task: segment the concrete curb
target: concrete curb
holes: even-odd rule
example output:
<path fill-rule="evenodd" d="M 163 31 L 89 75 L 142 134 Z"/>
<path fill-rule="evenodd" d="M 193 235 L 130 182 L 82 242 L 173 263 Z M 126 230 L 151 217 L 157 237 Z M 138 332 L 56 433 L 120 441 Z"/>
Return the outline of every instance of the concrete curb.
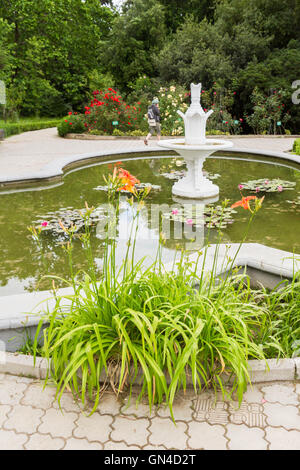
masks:
<path fill-rule="evenodd" d="M 267 360 L 268 367 L 265 361 L 255 360 L 248 360 L 248 368 L 250 375 L 251 383 L 255 383 L 277 381 L 289 381 L 300 380 L 300 357 L 298 358 L 288 359 L 271 359 Z M 47 359 L 40 357 L 36 357 L 35 365 L 33 356 L 7 352 L 5 355 L 5 361 L 0 362 L 0 373 L 4 373 L 12 375 L 27 377 L 32 377 L 40 379 L 44 379 L 47 377 L 48 367 L 48 363 Z M 187 377 L 187 385 L 192 387 L 192 382 L 191 377 Z M 102 373 L 101 382 L 105 382 L 106 375 Z"/>
<path fill-rule="evenodd" d="M 135 158 L 143 158 L 147 155 L 156 155 L 160 156 L 171 155 L 177 155 L 175 151 L 163 149 L 157 146 L 153 147 L 122 151 L 117 150 L 113 151 L 95 152 L 70 155 L 62 158 L 61 157 L 46 164 L 36 172 L 29 171 L 26 177 L 15 176 L 11 177 L 0 176 L 0 182 L 1 188 L 12 186 L 15 187 L 29 183 L 50 182 L 54 182 L 61 181 L 65 173 L 70 170 L 77 167 L 79 169 L 87 164 L 100 163 L 109 163 L 110 156 L 113 162 L 115 158 L 125 158 L 129 155 Z M 275 158 L 287 161 L 287 164 L 292 163 L 300 166 L 300 156 L 291 153 L 268 151 L 255 148 L 249 149 L 234 147 L 229 150 L 220 151 L 216 151 L 210 158 L 214 157 L 218 158 L 218 152 L 228 156 L 224 158 L 230 158 L 231 155 L 236 158 L 235 154 L 244 155 L 250 155 Z M 268 162 L 266 158 L 265 163 L 275 164 L 273 162 Z"/>
<path fill-rule="evenodd" d="M 144 140 L 146 136 L 136 136 L 126 135 L 122 136 L 106 135 L 81 134 L 72 133 L 68 133 L 63 137 L 67 139 L 84 140 L 123 140 L 121 139 L 130 140 Z M 257 135 L 253 134 L 247 135 L 241 135 L 219 134 L 207 134 L 207 138 L 213 138 L 218 137 L 230 139 L 251 138 L 296 138 L 294 139 L 300 138 L 300 135 Z M 164 136 L 166 135 L 162 136 L 161 135 L 161 139 L 173 139 L 184 137 L 182 136 Z"/>

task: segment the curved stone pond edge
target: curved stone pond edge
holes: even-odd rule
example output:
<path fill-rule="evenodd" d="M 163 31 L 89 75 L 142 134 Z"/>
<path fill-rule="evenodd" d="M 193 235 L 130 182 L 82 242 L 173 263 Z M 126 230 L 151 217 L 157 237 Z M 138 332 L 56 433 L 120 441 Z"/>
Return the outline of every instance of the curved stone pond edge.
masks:
<path fill-rule="evenodd" d="M 178 155 L 176 152 L 162 149 L 161 150 L 148 148 L 142 150 L 112 151 L 86 153 L 57 158 L 43 166 L 41 169 L 37 170 L 28 171 L 27 178 L 15 176 L 0 176 L 0 189 L 4 189 L 7 187 L 15 188 L 33 185 L 36 183 L 53 183 L 62 181 L 64 174 L 73 169 L 87 165 L 114 161 L 123 159 L 130 155 L 134 158 L 143 158 L 151 156 L 171 156 Z M 228 157 L 232 156 L 251 157 L 251 155 L 262 158 L 267 157 L 277 160 L 296 167 L 300 166 L 300 156 L 290 153 L 269 151 L 254 148 L 250 151 L 249 149 L 234 147 L 229 150 L 225 150 L 214 153 L 210 158 L 214 156 L 223 156 Z"/>
<path fill-rule="evenodd" d="M 86 140 L 124 140 L 144 140 L 146 136 L 138 136 L 126 135 L 122 136 L 106 135 L 80 134 L 74 133 L 69 133 L 64 136 L 65 139 Z M 211 135 L 207 134 L 206 137 L 211 138 L 233 139 L 238 138 L 256 139 L 257 137 L 262 138 L 296 138 L 294 139 L 300 138 L 300 135 L 289 135 L 285 134 L 283 135 L 277 134 L 273 135 L 265 134 L 267 135 L 247 134 L 238 134 L 234 135 L 228 134 L 215 134 Z M 161 136 L 161 139 L 176 139 L 184 136 L 176 135 L 167 136 L 163 135 L 165 136 Z"/>

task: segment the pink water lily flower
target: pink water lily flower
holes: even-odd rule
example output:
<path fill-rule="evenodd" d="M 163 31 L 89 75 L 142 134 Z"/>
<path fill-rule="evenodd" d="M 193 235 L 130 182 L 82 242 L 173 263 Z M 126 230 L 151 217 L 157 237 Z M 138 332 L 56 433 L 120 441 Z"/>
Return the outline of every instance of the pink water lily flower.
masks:
<path fill-rule="evenodd" d="M 173 215 L 177 215 L 178 213 L 178 209 L 173 209 L 172 212 Z"/>
<path fill-rule="evenodd" d="M 269 184 L 269 180 L 265 180 L 264 184 L 267 185 Z"/>
<path fill-rule="evenodd" d="M 186 222 L 187 224 L 192 225 L 193 224 L 193 220 L 191 219 L 187 219 Z"/>
<path fill-rule="evenodd" d="M 282 192 L 283 191 L 283 187 L 280 185 L 279 184 L 278 188 L 277 188 L 279 192 Z"/>
<path fill-rule="evenodd" d="M 41 226 L 43 227 L 47 227 L 48 223 L 49 222 L 45 221 L 43 222 L 42 222 Z"/>
<path fill-rule="evenodd" d="M 260 188 L 258 187 L 256 187 L 255 191 L 258 192 L 260 191 Z"/>
<path fill-rule="evenodd" d="M 238 185 L 239 190 L 243 189 L 243 185 L 241 184 Z"/>

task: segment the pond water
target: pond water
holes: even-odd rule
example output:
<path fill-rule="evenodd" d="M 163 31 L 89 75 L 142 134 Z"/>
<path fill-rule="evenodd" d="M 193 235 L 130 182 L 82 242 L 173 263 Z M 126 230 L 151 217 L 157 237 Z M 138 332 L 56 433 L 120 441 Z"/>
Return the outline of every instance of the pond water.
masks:
<path fill-rule="evenodd" d="M 62 246 L 65 241 L 63 236 L 42 233 L 43 257 L 40 253 L 27 228 L 38 220 L 53 220 L 57 218 L 56 211 L 83 209 L 86 200 L 90 206 L 101 207 L 107 203 L 107 192 L 94 189 L 104 184 L 103 176 L 112 172 L 113 164 L 111 159 L 107 161 L 71 171 L 65 175 L 62 182 L 52 187 L 18 189 L 0 192 L 1 209 L 0 214 L 0 295 L 8 295 L 50 288 L 51 283 L 50 279 L 42 279 L 43 274 L 53 274 L 65 278 L 69 275 L 67 258 Z M 300 253 L 300 205 L 287 201 L 296 201 L 300 194 L 300 171 L 281 162 L 272 162 L 266 163 L 253 157 L 240 159 L 236 156 L 231 158 L 219 156 L 210 158 L 204 163 L 205 170 L 220 188 L 219 200 L 211 204 L 216 207 L 225 199 L 229 199 L 231 204 L 242 198 L 238 186 L 242 182 L 260 179 L 270 180 L 277 178 L 295 183 L 292 190 L 272 193 L 258 193 L 259 198 L 265 194 L 263 206 L 255 218 L 245 241 L 259 243 L 291 252 Z M 180 157 L 144 157 L 131 159 L 127 156 L 122 161 L 122 167 L 129 171 L 142 182 L 160 186 L 160 190 L 153 190 L 147 199 L 145 207 L 140 216 L 137 246 L 137 258 L 144 256 L 154 257 L 157 250 L 160 231 L 169 230 L 162 223 L 161 217 L 157 216 L 158 212 L 169 213 L 176 207 L 179 211 L 194 202 L 172 196 L 171 189 L 174 181 L 167 176 L 185 169 Z M 200 224 L 196 227 L 189 223 L 175 222 L 182 232 L 171 228 L 163 249 L 163 261 L 172 261 L 177 246 L 192 250 L 200 249 L 205 242 L 208 229 Z M 132 207 L 128 204 L 126 195 L 122 195 L 117 230 L 118 245 L 117 256 L 120 262 L 125 252 L 128 233 L 128 221 L 132 216 Z M 250 213 L 239 207 L 233 215 L 233 222 L 222 229 L 224 242 L 239 242 L 243 238 Z M 92 229 L 92 243 L 97 267 L 101 272 L 101 261 L 103 253 L 103 238 L 99 229 L 95 225 Z M 76 269 L 85 268 L 85 260 L 80 241 L 75 239 L 74 258 Z M 210 229 L 210 238 L 212 242 L 217 238 L 217 229 Z M 248 191 L 244 191 L 243 196 L 253 194 Z M 204 206 L 199 203 L 200 213 Z M 158 208 L 162 204 L 166 204 L 165 208 Z"/>

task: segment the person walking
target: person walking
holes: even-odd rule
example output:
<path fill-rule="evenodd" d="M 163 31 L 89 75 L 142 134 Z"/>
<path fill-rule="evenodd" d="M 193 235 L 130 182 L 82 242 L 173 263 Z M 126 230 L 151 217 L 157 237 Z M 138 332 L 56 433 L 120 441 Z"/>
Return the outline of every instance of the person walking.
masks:
<path fill-rule="evenodd" d="M 161 136 L 160 113 L 159 106 L 159 102 L 158 98 L 153 98 L 152 103 L 148 108 L 148 116 L 149 132 L 144 141 L 145 145 L 148 145 L 148 141 L 153 134 L 154 136 L 154 132 L 156 132 L 157 136 L 157 140 L 159 141 Z"/>

